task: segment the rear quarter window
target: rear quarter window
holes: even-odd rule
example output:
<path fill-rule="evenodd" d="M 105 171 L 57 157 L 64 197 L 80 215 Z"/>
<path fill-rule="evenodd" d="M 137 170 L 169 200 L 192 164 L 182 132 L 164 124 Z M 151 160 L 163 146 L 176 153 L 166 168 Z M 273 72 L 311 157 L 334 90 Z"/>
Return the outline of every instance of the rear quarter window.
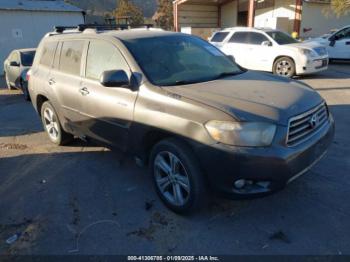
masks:
<path fill-rule="evenodd" d="M 53 60 L 57 46 L 58 42 L 48 42 L 43 44 L 42 50 L 39 64 L 49 67 L 51 67 L 53 62 Z"/>
<path fill-rule="evenodd" d="M 211 42 L 220 42 L 224 41 L 224 39 L 228 36 L 229 32 L 219 32 L 217 33 L 212 37 Z"/>
<path fill-rule="evenodd" d="M 76 40 L 72 41 L 67 41 L 63 42 L 60 59 L 60 63 L 59 68 L 60 71 L 74 75 L 80 75 L 80 72 L 82 56 L 84 48 L 85 41 L 83 40 Z"/>

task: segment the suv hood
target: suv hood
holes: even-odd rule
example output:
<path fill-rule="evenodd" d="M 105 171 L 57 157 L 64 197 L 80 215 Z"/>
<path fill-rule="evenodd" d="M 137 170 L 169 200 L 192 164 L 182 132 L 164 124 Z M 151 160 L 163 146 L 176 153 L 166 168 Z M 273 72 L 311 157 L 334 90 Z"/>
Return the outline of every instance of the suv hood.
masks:
<path fill-rule="evenodd" d="M 317 42 L 313 42 L 309 41 L 307 42 L 303 42 L 290 44 L 284 45 L 282 46 L 289 47 L 300 48 L 313 49 L 318 48 L 323 46 L 323 45 Z"/>
<path fill-rule="evenodd" d="M 202 83 L 181 86 L 163 87 L 167 91 L 181 96 L 216 108 L 229 114 L 239 121 L 258 121 L 271 122 L 286 126 L 290 117 L 300 114 L 320 104 L 323 100 L 319 94 L 310 87 L 300 82 L 276 76 L 270 74 L 247 71 L 247 72 L 234 76 L 218 80 Z"/>

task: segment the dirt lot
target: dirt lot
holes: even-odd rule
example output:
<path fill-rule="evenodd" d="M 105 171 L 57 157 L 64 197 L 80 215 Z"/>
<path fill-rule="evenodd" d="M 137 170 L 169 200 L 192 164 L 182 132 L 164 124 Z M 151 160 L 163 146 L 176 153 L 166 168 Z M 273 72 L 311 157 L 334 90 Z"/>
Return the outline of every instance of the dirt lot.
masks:
<path fill-rule="evenodd" d="M 310 84 L 325 97 L 336 120 L 336 138 L 327 156 L 308 173 L 291 184 L 284 190 L 266 198 L 248 201 L 232 201 L 213 198 L 207 209 L 190 217 L 180 217 L 167 210 L 158 199 L 153 190 L 146 170 L 136 166 L 131 159 L 115 152 L 78 141 L 67 147 L 56 147 L 49 142 L 30 103 L 24 101 L 19 92 L 0 89 L 0 254 L 208 254 L 350 254 L 350 178 L 350 64 L 335 64 L 328 71 L 321 74 L 299 79 Z M 10 245 L 5 241 L 16 233 L 20 234 L 19 240 Z"/>

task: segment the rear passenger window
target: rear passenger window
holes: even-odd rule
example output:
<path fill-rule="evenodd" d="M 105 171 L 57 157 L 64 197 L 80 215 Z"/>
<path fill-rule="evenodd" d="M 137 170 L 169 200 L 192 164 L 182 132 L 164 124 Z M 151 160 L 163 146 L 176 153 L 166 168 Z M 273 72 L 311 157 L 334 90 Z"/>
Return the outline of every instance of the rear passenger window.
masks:
<path fill-rule="evenodd" d="M 60 59 L 60 65 L 59 67 L 60 71 L 74 75 L 80 75 L 81 62 L 84 45 L 85 42 L 80 40 L 75 40 L 77 41 L 68 41 L 64 42 L 62 47 Z"/>
<path fill-rule="evenodd" d="M 268 40 L 263 34 L 254 32 L 250 32 L 249 35 L 249 42 L 247 43 L 255 45 L 261 45 L 263 41 L 268 41 Z"/>
<path fill-rule="evenodd" d="M 246 32 L 235 32 L 229 41 L 231 43 L 247 43 L 248 39 L 248 33 Z"/>
<path fill-rule="evenodd" d="M 101 41 L 91 41 L 89 47 L 87 60 L 86 71 L 86 77 L 91 79 L 98 80 L 104 71 L 113 70 L 125 70 L 128 74 L 129 68 L 124 58 L 116 47 L 111 44 L 107 42 Z"/>
<path fill-rule="evenodd" d="M 229 33 L 230 32 L 219 32 L 217 33 L 212 37 L 211 42 L 221 42 L 226 38 Z"/>
<path fill-rule="evenodd" d="M 56 49 L 57 45 L 57 42 L 48 42 L 43 44 L 45 45 L 43 46 L 40 60 L 40 64 L 46 66 L 51 67 Z"/>

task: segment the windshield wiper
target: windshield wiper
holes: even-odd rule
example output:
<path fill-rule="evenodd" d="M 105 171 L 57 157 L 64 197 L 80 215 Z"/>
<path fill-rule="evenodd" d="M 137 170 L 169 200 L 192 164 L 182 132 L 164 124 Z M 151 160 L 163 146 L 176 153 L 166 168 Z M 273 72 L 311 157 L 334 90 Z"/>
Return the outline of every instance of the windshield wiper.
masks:
<path fill-rule="evenodd" d="M 240 71 L 236 71 L 232 72 L 224 72 L 218 75 L 214 78 L 214 80 L 224 78 L 229 76 L 233 76 L 243 73 Z"/>
<path fill-rule="evenodd" d="M 171 85 L 185 85 L 197 83 L 199 81 L 190 81 L 184 80 L 180 80 L 178 81 L 177 81 L 173 84 Z"/>

